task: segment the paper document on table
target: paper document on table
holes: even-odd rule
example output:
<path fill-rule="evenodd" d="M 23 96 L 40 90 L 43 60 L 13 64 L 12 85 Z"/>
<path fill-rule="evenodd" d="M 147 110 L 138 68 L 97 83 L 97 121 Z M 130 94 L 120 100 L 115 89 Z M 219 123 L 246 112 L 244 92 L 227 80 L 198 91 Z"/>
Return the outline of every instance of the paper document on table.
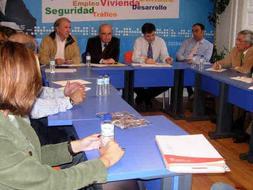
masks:
<path fill-rule="evenodd" d="M 142 67 L 172 67 L 172 65 L 163 63 L 149 64 L 134 63 L 130 64 L 133 66 Z"/>
<path fill-rule="evenodd" d="M 77 71 L 76 69 L 70 69 L 56 68 L 55 71 L 55 73 L 73 73 Z M 46 74 L 47 73 L 50 73 L 50 69 L 45 69 Z"/>
<path fill-rule="evenodd" d="M 222 72 L 227 70 L 225 69 L 221 69 L 217 70 L 212 68 L 211 66 L 210 68 L 206 69 L 206 71 L 218 72 Z"/>
<path fill-rule="evenodd" d="M 196 135 L 185 135 L 177 136 L 157 135 L 155 138 L 163 158 L 165 164 L 167 169 L 173 172 L 184 173 L 223 173 L 230 170 L 225 163 L 225 161 L 222 157 L 216 150 L 202 134 Z"/>
<path fill-rule="evenodd" d="M 252 78 L 243 76 L 239 76 L 235 77 L 231 77 L 231 79 L 243 82 L 248 83 L 252 83 Z"/>
<path fill-rule="evenodd" d="M 85 80 L 79 79 L 75 80 L 69 80 L 57 81 L 52 82 L 54 83 L 62 86 L 66 86 L 66 83 L 69 81 L 70 83 L 74 82 L 78 82 L 82 84 L 86 84 L 84 85 L 89 84 L 91 84 L 91 82 Z"/>
<path fill-rule="evenodd" d="M 96 64 L 92 63 L 91 66 L 94 67 L 123 67 L 128 65 L 120 63 L 110 64 Z"/>
<path fill-rule="evenodd" d="M 66 68 L 79 67 L 84 67 L 87 65 L 82 63 L 80 64 L 66 64 L 56 65 L 56 68 Z"/>
<path fill-rule="evenodd" d="M 88 91 L 92 89 L 89 87 L 85 87 L 85 91 L 87 92 Z M 64 90 L 65 87 L 61 87 L 58 89 Z"/>

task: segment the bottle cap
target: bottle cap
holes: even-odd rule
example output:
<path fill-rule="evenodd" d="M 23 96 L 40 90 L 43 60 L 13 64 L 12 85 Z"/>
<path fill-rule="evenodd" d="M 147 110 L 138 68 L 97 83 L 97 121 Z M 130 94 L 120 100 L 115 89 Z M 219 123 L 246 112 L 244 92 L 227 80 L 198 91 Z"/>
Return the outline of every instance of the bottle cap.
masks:
<path fill-rule="evenodd" d="M 108 113 L 103 115 L 103 120 L 106 121 L 112 121 L 112 115 Z"/>

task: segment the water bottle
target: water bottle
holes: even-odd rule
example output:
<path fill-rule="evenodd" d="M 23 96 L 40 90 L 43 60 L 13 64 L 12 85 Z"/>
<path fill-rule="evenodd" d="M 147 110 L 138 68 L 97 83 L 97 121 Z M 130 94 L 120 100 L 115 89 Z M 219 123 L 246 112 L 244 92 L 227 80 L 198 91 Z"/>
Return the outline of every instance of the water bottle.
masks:
<path fill-rule="evenodd" d="M 100 75 L 97 79 L 96 94 L 96 96 L 103 96 L 104 94 L 104 80 L 102 76 Z"/>
<path fill-rule="evenodd" d="M 55 73 L 55 61 L 52 57 L 52 59 L 50 59 L 50 73 Z"/>
<path fill-rule="evenodd" d="M 191 67 L 194 68 L 196 67 L 198 61 L 198 57 L 197 54 L 194 54 L 192 58 L 192 62 Z"/>
<path fill-rule="evenodd" d="M 89 68 L 91 64 L 91 56 L 89 52 L 87 52 L 86 55 L 86 64 Z"/>
<path fill-rule="evenodd" d="M 204 65 L 205 59 L 203 55 L 201 55 L 199 59 L 199 70 L 202 71 L 204 70 Z"/>
<path fill-rule="evenodd" d="M 101 145 L 102 147 L 107 145 L 108 142 L 114 140 L 114 124 L 112 122 L 112 115 L 110 114 L 104 114 L 101 122 L 101 139 L 100 137 Z"/>
<path fill-rule="evenodd" d="M 104 95 L 106 96 L 110 95 L 110 77 L 108 75 L 104 75 L 103 79 L 104 77 Z"/>

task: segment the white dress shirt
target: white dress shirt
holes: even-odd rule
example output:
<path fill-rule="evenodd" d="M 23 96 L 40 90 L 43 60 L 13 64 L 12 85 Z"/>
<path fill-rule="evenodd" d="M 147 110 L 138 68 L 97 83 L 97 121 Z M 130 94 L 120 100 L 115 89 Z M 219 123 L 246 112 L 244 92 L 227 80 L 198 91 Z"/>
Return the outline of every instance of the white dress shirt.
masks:
<path fill-rule="evenodd" d="M 196 45 L 198 42 L 199 44 L 198 48 L 195 53 L 199 56 L 204 56 L 205 60 L 208 61 L 209 61 L 212 55 L 213 49 L 213 44 L 207 40 L 205 39 L 200 40 L 202 41 L 197 42 L 194 38 L 190 38 L 190 39 L 185 40 L 182 44 L 176 55 L 177 60 L 179 61 L 183 61 L 188 59 L 190 55 L 192 50 Z"/>
<path fill-rule="evenodd" d="M 65 55 L 64 55 L 66 40 L 62 41 L 58 35 L 56 33 L 56 38 L 55 38 L 57 46 L 57 50 L 56 52 L 55 59 L 59 58 L 64 59 L 65 59 Z"/>
<path fill-rule="evenodd" d="M 60 112 L 64 112 L 67 110 L 72 108 L 73 107 L 71 103 L 70 102 L 70 98 L 65 96 L 64 93 L 65 92 L 61 89 L 52 88 L 48 87 L 43 87 L 40 95 L 36 100 L 33 106 L 31 113 L 31 118 L 36 119 L 49 116 Z"/>
<path fill-rule="evenodd" d="M 157 62 L 161 62 L 165 63 L 166 58 L 170 57 L 169 56 L 167 48 L 165 41 L 161 38 L 157 36 L 155 36 L 155 40 L 151 43 L 153 55 L 153 59 Z M 134 46 L 133 50 L 134 48 L 132 59 L 132 61 L 138 63 L 142 63 L 143 61 L 143 57 L 147 57 L 148 48 L 149 44 L 147 40 L 146 41 L 144 37 L 140 37 L 135 40 Z"/>

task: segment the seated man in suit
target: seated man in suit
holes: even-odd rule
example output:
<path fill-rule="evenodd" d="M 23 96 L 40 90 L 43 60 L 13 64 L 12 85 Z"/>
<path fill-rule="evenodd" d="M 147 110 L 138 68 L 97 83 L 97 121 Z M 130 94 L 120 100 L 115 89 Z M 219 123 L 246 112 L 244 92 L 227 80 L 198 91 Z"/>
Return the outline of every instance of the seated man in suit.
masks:
<path fill-rule="evenodd" d="M 101 24 L 99 28 L 99 35 L 88 39 L 86 50 L 82 55 L 82 59 L 85 64 L 86 60 L 86 55 L 88 52 L 91 56 L 91 63 L 92 63 L 115 64 L 113 63 L 118 62 L 120 50 L 120 40 L 117 38 L 112 36 L 112 26 L 108 24 Z"/>
<path fill-rule="evenodd" d="M 237 71 L 241 73 L 249 74 L 251 71 L 253 64 L 253 32 L 249 30 L 241 30 L 237 35 L 236 42 L 235 46 L 225 58 L 216 62 L 213 64 L 213 68 L 218 70 L 224 68 L 232 68 Z"/>
<path fill-rule="evenodd" d="M 42 40 L 39 51 L 39 60 L 41 64 L 49 64 L 50 60 L 51 59 L 55 59 L 55 63 L 58 65 L 63 64 L 80 64 L 80 52 L 77 41 L 70 33 L 71 28 L 71 24 L 70 20 L 64 17 L 60 17 L 62 18 L 57 19 L 54 24 L 54 32 L 51 33 Z"/>
<path fill-rule="evenodd" d="M 213 48 L 213 44 L 208 41 L 209 40 L 204 39 L 205 27 L 203 24 L 199 23 L 195 23 L 192 27 L 192 31 L 193 37 L 188 39 L 183 42 L 181 46 L 176 55 L 177 60 L 180 61 L 191 63 L 194 55 L 201 56 L 203 56 L 205 60 L 206 61 L 210 61 L 211 55 L 212 57 Z M 188 96 L 189 98 L 193 95 L 193 91 L 191 87 L 187 87 Z"/>
<path fill-rule="evenodd" d="M 218 61 L 213 64 L 213 68 L 218 70 L 224 68 L 231 68 L 237 71 L 238 72 L 251 75 L 252 70 L 253 66 L 253 32 L 249 30 L 241 30 L 237 35 L 235 45 L 227 56 L 223 59 Z M 248 137 L 243 128 L 244 126 L 244 122 L 246 114 L 246 112 L 240 108 L 235 106 L 234 111 L 234 116 L 236 116 L 234 119 L 233 129 L 235 132 L 235 138 L 234 142 L 237 143 L 244 142 L 242 141 L 247 141 Z"/>
<path fill-rule="evenodd" d="M 161 38 L 157 36 L 156 35 L 155 31 L 156 31 L 155 25 L 151 23 L 146 23 L 142 26 L 142 30 L 143 36 L 138 38 L 137 38 L 134 44 L 134 49 L 132 58 L 133 62 L 149 64 L 162 63 L 172 64 L 173 59 L 169 56 L 165 41 Z M 162 92 L 167 90 L 167 88 L 161 87 L 155 87 L 151 88 L 135 88 L 134 91 L 135 91 L 137 95 L 136 100 L 136 104 L 138 105 L 142 104 L 143 100 L 145 102 L 146 106 L 152 106 L 151 101 L 153 98 L 162 93 Z"/>

